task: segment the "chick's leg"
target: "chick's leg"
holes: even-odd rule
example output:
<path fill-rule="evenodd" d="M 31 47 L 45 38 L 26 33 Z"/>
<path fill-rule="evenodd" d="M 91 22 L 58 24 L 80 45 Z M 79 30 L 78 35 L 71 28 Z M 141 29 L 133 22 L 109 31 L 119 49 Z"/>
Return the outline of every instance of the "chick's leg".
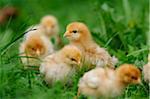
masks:
<path fill-rule="evenodd" d="M 78 87 L 78 90 L 77 95 L 73 98 L 75 99 L 79 99 L 80 93 L 80 89 Z"/>

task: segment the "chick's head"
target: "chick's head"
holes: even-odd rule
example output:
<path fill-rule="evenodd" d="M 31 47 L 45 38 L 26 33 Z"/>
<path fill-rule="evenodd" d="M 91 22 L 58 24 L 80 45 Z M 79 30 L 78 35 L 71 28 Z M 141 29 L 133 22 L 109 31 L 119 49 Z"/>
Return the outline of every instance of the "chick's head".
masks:
<path fill-rule="evenodd" d="M 140 70 L 135 66 L 130 64 L 125 64 L 121 65 L 117 70 L 117 73 L 119 77 L 120 81 L 121 81 L 125 84 L 140 84 L 141 82 L 141 77 L 140 79 L 141 74 Z"/>
<path fill-rule="evenodd" d="M 43 42 L 40 38 L 40 37 L 35 36 L 31 38 L 26 41 L 25 51 L 28 55 L 35 56 L 40 56 L 44 54 L 46 50 L 45 46 Z"/>
<path fill-rule="evenodd" d="M 46 35 L 50 36 L 55 34 L 59 31 L 58 28 L 58 21 L 57 20 L 54 16 L 50 15 L 46 15 L 48 16 L 44 16 L 41 20 L 41 23 L 40 23 L 43 28 L 45 31 Z"/>
<path fill-rule="evenodd" d="M 124 64 L 120 66 L 117 70 L 117 74 L 118 74 L 121 81 L 128 84 L 131 83 L 135 84 L 140 83 L 141 79 L 140 78 L 141 74 L 139 69 L 135 66 L 130 64 Z"/>
<path fill-rule="evenodd" d="M 84 23 L 78 22 L 73 22 L 71 23 L 67 26 L 66 31 L 64 35 L 64 37 L 68 38 L 70 41 L 74 41 L 85 40 L 91 38 L 91 35 L 88 28 Z"/>
<path fill-rule="evenodd" d="M 62 50 L 62 51 L 64 58 L 65 63 L 72 65 L 79 65 L 81 61 L 81 51 L 76 47 L 72 45 L 69 45 L 65 46 Z"/>

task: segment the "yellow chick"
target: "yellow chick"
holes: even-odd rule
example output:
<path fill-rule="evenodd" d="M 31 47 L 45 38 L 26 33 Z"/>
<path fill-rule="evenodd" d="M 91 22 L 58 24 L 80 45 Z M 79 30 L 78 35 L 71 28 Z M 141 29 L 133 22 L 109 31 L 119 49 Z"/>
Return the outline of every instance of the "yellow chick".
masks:
<path fill-rule="evenodd" d="M 29 31 L 32 32 L 35 34 L 31 36 L 25 40 L 20 44 L 20 46 L 19 50 L 21 55 L 19 56 L 28 56 L 26 57 L 22 57 L 21 59 L 23 63 L 27 66 L 39 66 L 40 64 L 40 60 L 37 59 L 41 59 L 43 58 L 49 54 L 53 52 L 54 52 L 52 43 L 51 43 L 47 37 L 43 36 L 35 35 L 37 34 L 33 32 L 38 32 L 36 31 Z"/>
<path fill-rule="evenodd" d="M 124 88 L 126 87 L 130 84 L 139 84 L 141 81 L 141 77 L 140 79 L 141 74 L 139 69 L 135 66 L 130 64 L 123 64 L 115 70 L 114 70 L 107 68 L 106 69 L 102 68 L 96 68 L 84 74 L 83 76 L 80 80 L 78 86 L 79 87 L 78 92 L 82 94 L 88 96 L 92 96 L 97 98 L 98 97 L 102 97 L 106 98 L 115 97 L 122 94 Z"/>
<path fill-rule="evenodd" d="M 84 56 L 86 62 L 88 62 L 93 65 L 96 65 L 98 67 L 102 67 L 106 66 L 110 67 L 114 66 L 117 62 L 118 61 L 115 57 L 111 57 L 107 51 L 103 48 L 99 47 L 93 40 L 90 32 L 88 28 L 84 23 L 78 22 L 75 22 L 71 23 L 67 26 L 66 31 L 64 35 L 64 37 L 68 38 L 71 44 L 77 46 L 82 52 Z"/>
<path fill-rule="evenodd" d="M 44 16 L 41 20 L 41 21 L 40 25 L 42 29 L 43 28 L 47 36 L 57 35 L 59 31 L 58 21 L 57 20 L 54 16 L 50 15 L 46 15 L 48 16 Z"/>
<path fill-rule="evenodd" d="M 148 62 L 145 66 L 144 64 L 143 68 L 144 80 L 150 83 L 150 53 L 148 56 Z"/>
<path fill-rule="evenodd" d="M 47 38 L 48 37 L 49 38 L 53 36 L 57 37 L 59 30 L 58 22 L 56 18 L 54 16 L 50 15 L 47 15 L 43 17 L 42 18 L 39 24 L 34 26 L 32 26 L 28 29 L 26 30 L 28 31 L 34 29 L 35 29 L 42 31 L 38 33 L 44 34 Z M 33 35 L 29 33 L 31 32 L 28 33 L 26 34 L 25 38 L 29 36 L 27 35 Z"/>
<path fill-rule="evenodd" d="M 40 71 L 44 76 L 45 81 L 49 84 L 51 84 L 56 81 L 60 81 L 65 82 L 63 81 L 68 81 L 70 76 L 72 76 L 75 72 L 77 68 L 77 67 L 80 63 L 81 58 L 81 54 L 80 50 L 76 47 L 71 45 L 68 45 L 66 46 L 59 51 L 50 55 L 45 58 L 40 67 Z"/>

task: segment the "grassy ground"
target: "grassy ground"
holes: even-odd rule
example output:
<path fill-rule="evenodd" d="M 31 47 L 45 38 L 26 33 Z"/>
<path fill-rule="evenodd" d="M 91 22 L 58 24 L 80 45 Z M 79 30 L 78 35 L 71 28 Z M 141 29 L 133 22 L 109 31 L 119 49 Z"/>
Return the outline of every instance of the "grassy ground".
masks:
<path fill-rule="evenodd" d="M 77 89 L 77 84 L 79 79 L 83 74 L 85 70 L 82 70 L 72 78 L 74 83 L 70 86 L 57 83 L 53 86 L 49 87 L 44 83 L 40 76 L 37 76 L 38 72 L 31 70 L 24 70 L 19 57 L 18 52 L 18 47 L 23 33 L 28 26 L 38 23 L 40 19 L 43 15 L 50 14 L 55 15 L 58 19 L 60 23 L 60 35 L 62 38 L 64 44 L 68 44 L 68 41 L 62 37 L 63 33 L 65 32 L 65 28 L 67 24 L 73 21 L 81 21 L 86 23 L 89 27 L 92 33 L 94 40 L 100 45 L 108 49 L 110 53 L 118 57 L 120 61 L 117 66 L 123 63 L 132 63 L 136 65 L 141 68 L 147 62 L 148 48 L 148 39 L 149 33 L 148 26 L 149 4 L 148 0 L 81 0 L 33 0 L 0 0 L 0 7 L 11 5 L 16 6 L 19 10 L 19 16 L 15 19 L 10 18 L 6 24 L 0 26 L 0 99 L 72 99 L 76 95 Z M 149 89 L 148 84 L 143 81 L 143 85 L 132 86 L 134 85 L 129 86 L 124 92 L 122 96 L 115 98 L 118 99 L 148 99 L 149 95 Z M 84 99 L 84 97 L 82 96 L 79 98 Z"/>

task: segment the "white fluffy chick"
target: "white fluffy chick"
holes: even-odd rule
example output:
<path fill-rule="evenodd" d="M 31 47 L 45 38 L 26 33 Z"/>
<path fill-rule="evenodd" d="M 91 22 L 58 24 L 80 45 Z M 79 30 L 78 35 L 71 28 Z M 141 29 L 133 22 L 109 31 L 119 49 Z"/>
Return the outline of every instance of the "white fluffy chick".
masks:
<path fill-rule="evenodd" d="M 67 26 L 66 31 L 64 35 L 67 39 L 68 38 L 71 44 L 77 46 L 81 51 L 82 49 L 83 56 L 84 54 L 85 61 L 91 63 L 89 64 L 96 65 L 98 67 L 103 67 L 105 66 L 112 67 L 116 64 L 118 60 L 114 57 L 111 57 L 107 51 L 103 48 L 102 48 L 96 44 L 92 38 L 91 34 L 88 28 L 84 23 L 78 22 L 73 22 L 71 23 Z"/>
<path fill-rule="evenodd" d="M 92 96 L 97 98 L 98 97 L 102 97 L 106 98 L 115 97 L 122 94 L 124 88 L 126 87 L 130 84 L 137 84 L 141 83 L 141 77 L 140 79 L 141 74 L 138 68 L 136 68 L 136 66 L 129 64 L 123 64 L 115 70 L 114 70 L 107 68 L 96 68 L 84 74 L 82 78 L 80 80 L 78 86 L 79 87 L 78 92 L 82 94 L 88 96 Z"/>
<path fill-rule="evenodd" d="M 39 66 L 40 64 L 40 60 L 37 59 L 41 59 L 53 52 L 54 52 L 53 46 L 52 44 L 47 37 L 43 36 L 35 35 L 37 34 L 33 32 L 37 32 L 38 31 L 31 31 L 29 31 L 34 33 L 32 34 L 35 34 L 31 36 L 22 42 L 20 45 L 19 52 L 20 50 L 20 56 L 26 56 L 21 58 L 22 62 L 26 65 L 24 66 Z"/>
<path fill-rule="evenodd" d="M 66 46 L 59 51 L 50 55 L 45 58 L 40 67 L 40 71 L 44 76 L 45 81 L 49 84 L 52 84 L 53 82 L 60 81 L 65 82 L 63 81 L 68 81 L 70 76 L 72 76 L 74 74 L 80 63 L 81 57 L 81 52 L 77 47 L 70 45 L 68 45 Z"/>
<path fill-rule="evenodd" d="M 144 80 L 150 83 L 150 53 L 148 56 L 148 62 L 145 66 L 144 64 L 143 68 Z"/>
<path fill-rule="evenodd" d="M 34 29 L 40 30 L 42 32 L 38 32 L 44 35 L 49 38 L 53 36 L 55 36 L 57 38 L 59 30 L 58 22 L 56 18 L 57 17 L 55 17 L 51 15 L 47 15 L 43 17 L 42 18 L 39 24 L 34 26 L 32 26 L 28 29 L 26 30 L 28 31 Z M 26 34 L 25 37 L 26 39 L 29 35 L 33 35 L 29 33 L 31 32 L 28 33 Z"/>

